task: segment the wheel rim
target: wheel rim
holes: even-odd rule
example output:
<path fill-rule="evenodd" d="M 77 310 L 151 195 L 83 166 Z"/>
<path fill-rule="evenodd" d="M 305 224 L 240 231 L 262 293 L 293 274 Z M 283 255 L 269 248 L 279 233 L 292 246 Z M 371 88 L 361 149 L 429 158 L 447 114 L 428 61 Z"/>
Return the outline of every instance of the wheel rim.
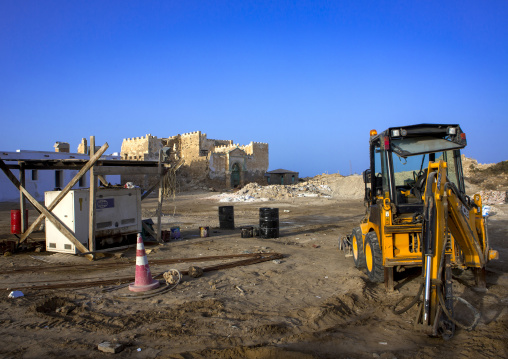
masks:
<path fill-rule="evenodd" d="M 353 242 L 352 240 L 353 244 L 352 242 L 353 252 L 354 258 L 357 259 L 358 257 L 358 245 L 357 241 L 356 236 L 353 236 Z"/>
<path fill-rule="evenodd" d="M 370 243 L 366 243 L 365 248 L 365 253 L 367 270 L 370 272 L 372 271 L 373 265 L 372 249 L 371 248 Z"/>

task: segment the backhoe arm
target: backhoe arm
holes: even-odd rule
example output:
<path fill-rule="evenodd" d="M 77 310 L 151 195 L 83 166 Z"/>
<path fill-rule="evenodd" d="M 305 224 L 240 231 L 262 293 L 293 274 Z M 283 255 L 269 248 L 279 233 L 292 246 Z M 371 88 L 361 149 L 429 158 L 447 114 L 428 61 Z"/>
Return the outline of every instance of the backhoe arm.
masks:
<path fill-rule="evenodd" d="M 477 194 L 473 203 L 463 196 L 452 182 L 448 181 L 446 174 L 447 162 L 440 161 L 429 165 L 424 198 L 424 221 L 422 233 L 423 239 L 423 251 L 424 300 L 418 323 L 422 324 L 431 335 L 452 335 L 454 325 L 442 313 L 453 314 L 453 301 L 451 289 L 451 266 L 460 264 L 465 267 L 474 268 L 477 272 L 484 273 L 485 266 L 488 260 L 497 258 L 497 252 L 489 248 L 485 227 L 485 222 L 481 212 L 481 197 Z"/>

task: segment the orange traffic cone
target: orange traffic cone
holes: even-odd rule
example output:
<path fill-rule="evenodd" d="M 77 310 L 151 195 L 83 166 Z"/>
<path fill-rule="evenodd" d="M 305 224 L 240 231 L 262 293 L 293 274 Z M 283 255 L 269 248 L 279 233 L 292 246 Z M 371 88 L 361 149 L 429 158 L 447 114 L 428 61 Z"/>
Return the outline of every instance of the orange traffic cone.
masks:
<path fill-rule="evenodd" d="M 137 238 L 136 265 L 135 282 L 129 285 L 129 290 L 136 292 L 140 292 L 155 289 L 159 287 L 159 281 L 152 279 L 151 272 L 148 263 L 143 242 L 142 238 L 140 233 L 138 233 Z"/>

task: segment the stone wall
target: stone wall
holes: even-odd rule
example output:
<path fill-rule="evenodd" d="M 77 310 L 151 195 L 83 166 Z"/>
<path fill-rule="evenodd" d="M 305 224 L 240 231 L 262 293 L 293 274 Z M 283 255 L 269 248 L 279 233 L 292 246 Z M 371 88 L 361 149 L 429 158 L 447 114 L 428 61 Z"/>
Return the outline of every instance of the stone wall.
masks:
<path fill-rule="evenodd" d="M 86 154 L 88 154 L 88 147 L 87 140 L 86 138 L 82 138 L 81 142 L 78 146 L 77 151 L 77 153 Z"/>
<path fill-rule="evenodd" d="M 158 160 L 158 155 L 159 151 L 163 146 L 161 140 L 151 134 L 147 134 L 146 136 L 142 137 L 128 138 L 123 140 L 121 150 L 121 158 L 125 160 Z"/>
<path fill-rule="evenodd" d="M 249 145 L 245 146 L 245 151 L 248 156 L 246 165 L 249 170 L 246 174 L 245 181 L 248 182 L 252 182 L 265 183 L 265 180 L 264 176 L 269 166 L 269 159 L 268 144 L 264 143 L 255 142 L 251 142 Z"/>
<path fill-rule="evenodd" d="M 268 168 L 268 143 L 252 142 L 248 145 L 233 144 L 233 140 L 224 140 L 208 139 L 206 134 L 200 131 L 196 131 L 166 138 L 158 138 L 149 134 L 144 137 L 140 137 L 124 139 L 121 151 L 121 158 L 127 160 L 158 160 L 158 152 L 164 146 L 171 148 L 172 159 L 177 160 L 183 159 L 184 163 L 179 172 L 185 181 L 204 182 L 211 180 L 224 183 L 227 187 L 230 182 L 232 166 L 237 162 L 240 167 L 241 185 L 253 181 L 257 181 L 261 183 L 264 181 L 264 175 Z M 142 184 L 147 184 L 145 179 Z"/>

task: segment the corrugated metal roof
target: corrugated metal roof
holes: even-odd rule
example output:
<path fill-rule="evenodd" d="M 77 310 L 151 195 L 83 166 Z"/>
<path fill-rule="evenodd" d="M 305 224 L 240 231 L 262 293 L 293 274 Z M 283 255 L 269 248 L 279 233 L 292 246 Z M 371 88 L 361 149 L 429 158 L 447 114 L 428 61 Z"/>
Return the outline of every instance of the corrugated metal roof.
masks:
<path fill-rule="evenodd" d="M 267 174 L 282 174 L 291 173 L 298 174 L 298 172 L 291 171 L 289 170 L 282 169 L 278 169 L 276 170 L 268 171 Z"/>

